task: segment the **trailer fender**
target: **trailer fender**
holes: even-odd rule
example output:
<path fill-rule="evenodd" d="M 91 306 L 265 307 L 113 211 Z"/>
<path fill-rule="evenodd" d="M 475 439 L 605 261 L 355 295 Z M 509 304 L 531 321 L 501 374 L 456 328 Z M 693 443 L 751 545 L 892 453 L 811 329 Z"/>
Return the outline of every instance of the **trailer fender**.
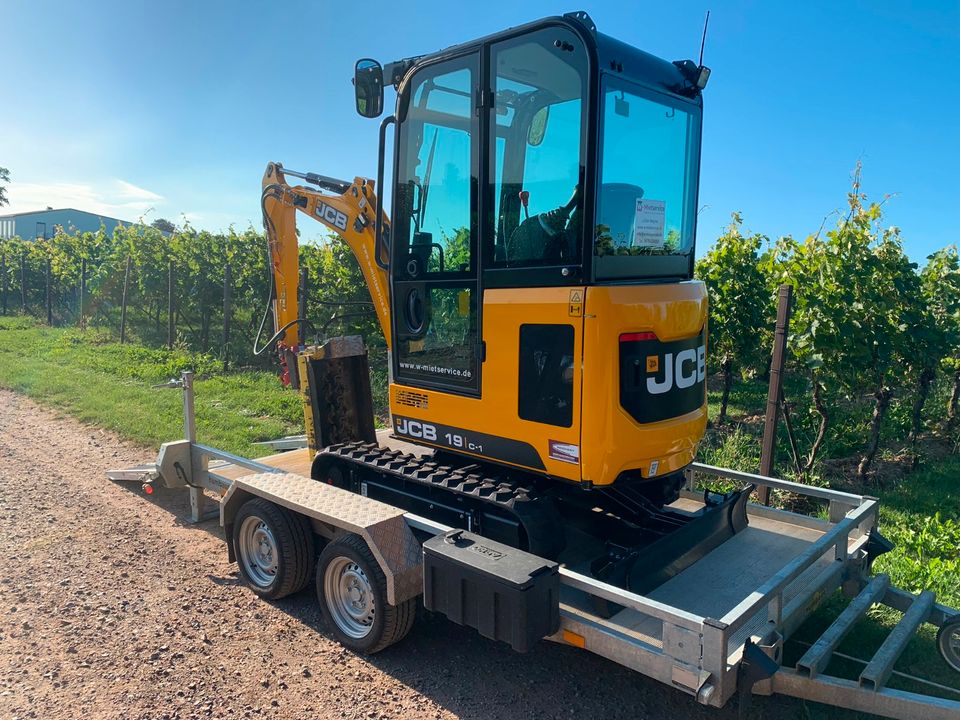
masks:
<path fill-rule="evenodd" d="M 388 602 L 393 606 L 422 594 L 422 553 L 420 545 L 407 524 L 402 510 L 340 488 L 290 473 L 263 473 L 236 478 L 220 504 L 221 522 L 226 534 L 230 560 L 237 558 L 231 541 L 234 519 L 240 507 L 252 497 L 260 497 L 307 517 L 314 526 L 319 522 L 343 532 L 355 533 L 364 539 L 386 577 Z"/>

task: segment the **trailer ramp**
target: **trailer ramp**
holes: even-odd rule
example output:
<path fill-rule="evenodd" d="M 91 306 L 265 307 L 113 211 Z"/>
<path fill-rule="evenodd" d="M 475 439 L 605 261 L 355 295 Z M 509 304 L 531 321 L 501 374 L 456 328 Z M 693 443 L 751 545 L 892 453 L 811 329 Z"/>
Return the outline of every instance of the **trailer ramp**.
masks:
<path fill-rule="evenodd" d="M 939 626 L 949 620 L 952 610 L 936 603 L 933 593 L 927 591 L 914 595 L 890 586 L 889 576 L 880 573 L 871 580 L 799 659 L 794 668 L 780 667 L 768 680 L 757 683 L 753 688 L 755 694 L 776 693 L 887 717 L 909 720 L 958 720 L 960 716 L 960 701 L 888 688 L 887 684 L 898 660 L 921 625 L 927 621 Z M 876 603 L 903 611 L 903 615 L 871 658 L 865 661 L 865 666 L 856 680 L 828 675 L 824 673 L 841 642 Z"/>

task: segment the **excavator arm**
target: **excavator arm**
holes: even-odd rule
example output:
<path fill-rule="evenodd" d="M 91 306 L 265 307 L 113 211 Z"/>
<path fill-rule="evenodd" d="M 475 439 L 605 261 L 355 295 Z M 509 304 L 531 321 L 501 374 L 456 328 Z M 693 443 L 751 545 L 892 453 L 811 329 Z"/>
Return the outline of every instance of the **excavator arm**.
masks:
<path fill-rule="evenodd" d="M 387 268 L 388 252 L 385 247 L 377 248 L 375 228 L 378 198 L 373 180 L 356 177 L 352 183 L 311 173 L 301 173 L 285 169 L 278 163 L 270 162 L 263 176 L 261 202 L 268 245 L 274 291 L 272 295 L 275 337 L 280 350 L 296 348 L 297 343 L 299 259 L 296 223 L 298 211 L 321 223 L 339 236 L 350 248 L 358 262 L 366 282 L 387 346 L 391 345 L 390 306 Z M 286 179 L 287 175 L 305 180 L 320 189 L 299 185 L 291 186 Z M 389 221 L 383 216 L 383 236 L 388 237 Z"/>

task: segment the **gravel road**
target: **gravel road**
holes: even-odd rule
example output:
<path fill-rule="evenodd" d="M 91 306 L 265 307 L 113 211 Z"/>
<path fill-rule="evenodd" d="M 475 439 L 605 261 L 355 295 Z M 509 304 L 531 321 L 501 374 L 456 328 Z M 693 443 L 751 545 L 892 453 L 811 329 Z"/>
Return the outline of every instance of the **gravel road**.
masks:
<path fill-rule="evenodd" d="M 700 707 L 689 697 L 592 655 L 544 642 L 524 656 L 440 618 L 422 618 L 405 641 L 372 658 L 359 657 L 336 645 L 322 624 L 312 589 L 273 604 L 261 601 L 239 584 L 235 564 L 229 564 L 217 521 L 189 525 L 186 496 L 162 490 L 147 498 L 134 486 L 106 481 L 103 471 L 154 459 L 156 450 L 132 445 L 107 432 L 58 415 L 18 395 L 0 389 L 0 532 L 4 540 L 0 561 L 0 718 L 353 718 L 510 718 L 736 718 L 736 702 L 721 711 Z M 791 700 L 755 698 L 749 717 L 801 717 L 805 709 Z"/>

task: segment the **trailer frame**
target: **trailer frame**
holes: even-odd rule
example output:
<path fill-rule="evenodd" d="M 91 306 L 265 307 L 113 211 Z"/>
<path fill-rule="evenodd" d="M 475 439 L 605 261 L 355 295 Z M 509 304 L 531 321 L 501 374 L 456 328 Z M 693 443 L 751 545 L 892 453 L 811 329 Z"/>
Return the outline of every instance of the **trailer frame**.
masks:
<path fill-rule="evenodd" d="M 722 707 L 736 694 L 783 694 L 851 709 L 911 720 L 956 720 L 960 715 L 959 701 L 888 688 L 885 683 L 906 643 L 923 621 L 941 627 L 957 617 L 957 611 L 936 602 L 929 591 L 918 596 L 890 586 L 888 577 L 871 575 L 871 563 L 884 542 L 877 532 L 878 499 L 779 479 L 696 463 L 689 468 L 682 498 L 689 503 L 703 497 L 696 490 L 698 479 L 720 479 L 793 493 L 827 503 L 825 519 L 749 503 L 748 516 L 820 535 L 720 616 L 703 614 L 616 587 L 561 565 L 560 628 L 546 639 L 587 650 L 685 692 L 704 705 Z M 147 488 L 156 482 L 190 491 L 192 520 L 209 519 L 207 491 L 220 494 L 219 521 L 226 529 L 245 498 L 261 497 L 308 517 L 315 532 L 328 540 L 349 532 L 363 536 L 386 576 L 391 605 L 417 595 L 422 563 L 413 531 L 436 536 L 452 528 L 385 504 L 272 466 L 196 442 L 192 373 L 184 372 L 181 379 L 163 386 L 183 389 L 185 439 L 163 444 L 155 464 L 107 472 L 112 480 L 138 480 Z M 856 682 L 821 673 L 840 640 L 875 601 L 904 612 L 904 616 Z M 782 668 L 784 642 L 823 601 L 840 589 L 855 600 L 808 652 L 797 668 Z M 621 614 L 606 618 L 589 608 L 593 597 L 624 608 Z M 617 619 L 629 614 L 632 626 Z"/>

